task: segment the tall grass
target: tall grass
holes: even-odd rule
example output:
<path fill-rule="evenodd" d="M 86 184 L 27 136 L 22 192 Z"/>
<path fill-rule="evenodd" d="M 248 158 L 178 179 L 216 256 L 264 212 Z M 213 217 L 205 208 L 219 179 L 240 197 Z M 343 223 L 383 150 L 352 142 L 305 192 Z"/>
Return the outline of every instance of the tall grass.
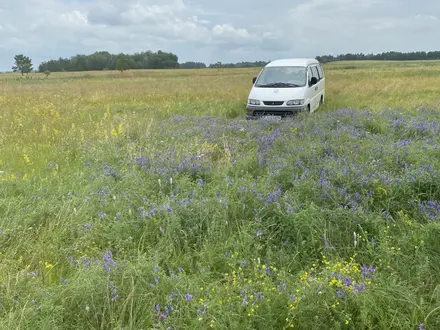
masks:
<path fill-rule="evenodd" d="M 48 78 L 20 80 L 8 74 L 0 77 L 0 327 L 6 329 L 286 329 L 437 329 L 440 325 L 439 291 L 440 175 L 438 89 L 437 66 L 397 67 L 366 66 L 346 69 L 339 63 L 327 66 L 327 105 L 315 114 L 280 123 L 244 121 L 244 107 L 254 70 L 147 71 L 122 73 L 54 74 Z"/>

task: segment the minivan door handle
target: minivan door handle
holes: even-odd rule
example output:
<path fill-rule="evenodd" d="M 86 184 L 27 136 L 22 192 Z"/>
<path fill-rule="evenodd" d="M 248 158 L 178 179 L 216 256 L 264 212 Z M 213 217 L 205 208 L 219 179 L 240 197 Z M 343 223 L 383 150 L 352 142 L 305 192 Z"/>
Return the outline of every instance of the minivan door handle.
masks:
<path fill-rule="evenodd" d="M 318 86 L 316 86 L 315 89 L 316 92 L 318 90 Z"/>

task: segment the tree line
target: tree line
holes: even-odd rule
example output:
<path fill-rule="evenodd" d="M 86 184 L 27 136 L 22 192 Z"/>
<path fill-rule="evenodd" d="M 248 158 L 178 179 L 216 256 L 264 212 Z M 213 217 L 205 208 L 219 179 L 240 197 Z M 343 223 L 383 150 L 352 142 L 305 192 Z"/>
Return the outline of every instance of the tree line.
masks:
<path fill-rule="evenodd" d="M 130 54 L 111 54 L 106 51 L 101 51 L 88 55 L 76 55 L 69 58 L 60 58 L 43 62 L 38 66 L 38 71 L 48 74 L 51 72 L 74 71 L 90 71 L 113 70 L 123 71 L 133 69 L 178 69 L 231 68 L 239 68 L 264 67 L 269 61 L 240 62 L 236 63 L 226 63 L 218 62 L 207 65 L 205 63 L 189 61 L 179 64 L 177 55 L 159 50 L 158 52 L 147 51 Z M 390 51 L 377 54 L 350 53 L 337 55 L 338 56 L 328 55 L 316 56 L 316 59 L 322 63 L 338 61 L 355 60 L 359 61 L 366 60 L 388 60 L 397 61 L 420 60 L 440 60 L 440 51 L 431 51 L 427 52 L 423 51 L 403 53 L 401 52 Z M 12 68 L 14 72 L 28 73 L 34 71 L 31 58 L 19 53 L 14 58 L 15 62 Z"/>
<path fill-rule="evenodd" d="M 38 70 L 40 72 L 48 71 L 52 72 L 69 71 L 91 71 L 114 70 L 118 70 L 122 71 L 132 69 L 170 69 L 179 68 L 178 57 L 177 55 L 159 50 L 158 52 L 149 51 L 130 54 L 111 54 L 106 51 L 95 52 L 95 53 L 88 55 L 76 55 L 69 58 L 60 58 L 56 60 L 51 60 L 43 62 L 39 65 Z"/>
<path fill-rule="evenodd" d="M 105 50 L 88 55 L 76 55 L 69 58 L 61 58 L 44 62 L 39 65 L 38 72 L 85 71 L 117 70 L 121 71 L 140 69 L 177 69 L 175 68 L 188 69 L 221 68 L 238 68 L 261 67 L 270 62 L 264 61 L 229 63 L 218 62 L 207 65 L 202 62 L 189 61 L 179 64 L 177 55 L 159 50 L 157 53 L 149 51 L 132 54 L 111 54 Z"/>
<path fill-rule="evenodd" d="M 366 54 L 360 53 L 352 54 L 354 53 L 341 54 L 336 56 L 330 55 L 317 56 L 316 58 L 319 62 L 324 63 L 332 62 L 337 61 L 344 61 L 355 60 L 359 61 L 364 60 L 381 60 L 400 61 L 423 60 L 440 60 L 440 51 L 431 51 L 427 52 L 423 51 L 411 52 L 404 53 L 400 52 L 391 51 L 375 54 Z"/>

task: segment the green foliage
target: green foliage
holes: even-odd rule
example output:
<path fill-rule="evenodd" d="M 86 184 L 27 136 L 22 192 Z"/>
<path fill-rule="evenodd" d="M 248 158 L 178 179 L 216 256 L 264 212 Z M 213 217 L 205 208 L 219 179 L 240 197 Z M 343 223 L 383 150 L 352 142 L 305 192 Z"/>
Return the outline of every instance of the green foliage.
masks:
<path fill-rule="evenodd" d="M 73 71 L 91 71 L 114 70 L 120 70 L 117 68 L 118 58 L 124 58 L 119 63 L 125 70 L 132 69 L 163 69 L 178 68 L 179 66 L 177 56 L 171 53 L 162 52 L 160 50 L 156 53 L 149 51 L 137 53 L 131 55 L 125 54 L 114 55 L 104 51 L 98 52 L 88 55 L 78 55 L 74 56 L 69 59 L 65 58 L 43 62 L 39 65 L 39 71 L 43 72 L 48 69 L 52 72 Z"/>
<path fill-rule="evenodd" d="M 228 63 L 223 63 L 219 61 L 217 62 L 209 65 L 209 68 L 255 68 L 259 68 L 263 67 L 269 63 L 269 61 L 262 61 L 248 62 Z"/>
<path fill-rule="evenodd" d="M 379 60 L 394 61 L 403 61 L 426 60 L 440 60 L 440 51 L 433 51 L 425 52 L 426 51 L 409 52 L 405 53 L 401 52 L 391 51 L 377 54 L 364 54 L 360 53 L 354 54 L 350 53 L 337 55 L 338 56 L 328 55 L 317 56 L 316 59 L 322 63 L 337 61 L 358 61 L 371 60 L 375 61 Z"/>
<path fill-rule="evenodd" d="M 193 62 L 192 61 L 188 62 L 182 63 L 178 66 L 182 69 L 202 69 L 206 68 L 206 64 L 205 63 L 197 62 Z"/>
<path fill-rule="evenodd" d="M 32 71 L 33 67 L 30 57 L 26 56 L 22 54 L 19 54 L 14 56 L 14 60 L 15 62 L 13 67 L 12 68 L 13 72 L 21 72 L 22 76 L 24 73 L 28 73 Z"/>
<path fill-rule="evenodd" d="M 122 72 L 129 69 L 130 67 L 130 58 L 124 55 L 119 55 L 116 61 L 116 68 L 117 70 Z"/>

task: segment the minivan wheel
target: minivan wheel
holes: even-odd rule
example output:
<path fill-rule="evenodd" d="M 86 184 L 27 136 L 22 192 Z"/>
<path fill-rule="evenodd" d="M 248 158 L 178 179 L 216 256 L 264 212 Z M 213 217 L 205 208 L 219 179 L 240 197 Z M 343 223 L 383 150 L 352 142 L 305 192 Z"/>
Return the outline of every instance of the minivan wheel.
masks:
<path fill-rule="evenodd" d="M 323 100 L 323 96 L 321 94 L 320 102 L 320 106 L 322 106 L 324 102 Z"/>

